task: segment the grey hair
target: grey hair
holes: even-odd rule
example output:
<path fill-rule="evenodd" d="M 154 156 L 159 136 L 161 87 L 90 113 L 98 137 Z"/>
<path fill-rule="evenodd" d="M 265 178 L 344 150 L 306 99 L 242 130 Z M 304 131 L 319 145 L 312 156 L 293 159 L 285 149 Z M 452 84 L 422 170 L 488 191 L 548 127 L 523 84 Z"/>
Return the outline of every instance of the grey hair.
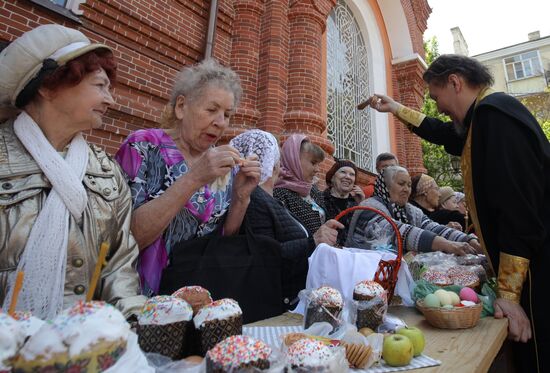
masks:
<path fill-rule="evenodd" d="M 389 166 L 384 169 L 383 174 L 384 182 L 388 188 L 389 186 L 393 184 L 394 179 L 396 174 L 403 172 L 409 174 L 407 169 L 401 166 L 393 165 L 395 166 Z"/>
<path fill-rule="evenodd" d="M 242 88 L 238 74 L 230 68 L 221 65 L 214 59 L 207 59 L 199 63 L 189 66 L 184 67 L 178 74 L 175 79 L 170 101 L 170 106 L 174 106 L 178 97 L 183 95 L 191 101 L 200 97 L 206 87 L 211 86 L 219 87 L 232 93 L 234 97 L 234 106 L 237 107 L 240 101 L 242 94 Z"/>

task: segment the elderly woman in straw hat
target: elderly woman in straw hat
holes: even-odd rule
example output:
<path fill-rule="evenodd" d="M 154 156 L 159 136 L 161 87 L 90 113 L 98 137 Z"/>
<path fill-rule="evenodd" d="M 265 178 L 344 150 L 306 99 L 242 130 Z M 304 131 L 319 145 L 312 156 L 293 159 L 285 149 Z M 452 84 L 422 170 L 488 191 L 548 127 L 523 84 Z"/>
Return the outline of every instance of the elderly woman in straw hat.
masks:
<path fill-rule="evenodd" d="M 0 55 L 0 102 L 3 114 L 20 112 L 0 124 L 0 304 L 6 309 L 10 306 L 16 273 L 23 270 L 24 278 L 16 309 L 28 311 L 41 318 L 53 318 L 62 308 L 85 298 L 102 242 L 106 242 L 110 248 L 94 297 L 115 304 L 127 317 L 141 309 L 144 299 L 139 293 L 139 278 L 133 266 L 138 254 L 136 242 L 130 232 L 131 196 L 119 167 L 99 148 L 86 143 L 81 132 L 101 126 L 103 113 L 114 103 L 110 89 L 115 77 L 116 63 L 108 46 L 92 43 L 79 31 L 57 25 L 44 25 L 25 33 L 5 48 Z"/>
<path fill-rule="evenodd" d="M 450 186 L 446 186 L 439 188 L 440 195 L 438 209 L 432 213 L 430 217 L 432 220 L 439 223 L 464 232 L 466 228 L 465 217 L 462 213 L 458 211 L 458 206 L 456 201 L 455 192 Z"/>
<path fill-rule="evenodd" d="M 242 92 L 239 78 L 234 71 L 210 59 L 192 66 L 186 66 L 176 77 L 171 97 L 162 119 L 163 128 L 140 130 L 130 135 L 119 149 L 116 158 L 128 175 L 135 211 L 131 227 L 141 250 L 138 265 L 143 291 L 148 295 L 158 293 L 162 271 L 167 266 L 170 253 L 175 246 L 194 238 L 211 234 L 231 235 L 238 233 L 250 199 L 250 194 L 256 187 L 260 178 L 260 166 L 255 155 L 243 160 L 236 149 L 229 145 L 215 146 L 229 125 L 229 121 L 237 106 Z"/>

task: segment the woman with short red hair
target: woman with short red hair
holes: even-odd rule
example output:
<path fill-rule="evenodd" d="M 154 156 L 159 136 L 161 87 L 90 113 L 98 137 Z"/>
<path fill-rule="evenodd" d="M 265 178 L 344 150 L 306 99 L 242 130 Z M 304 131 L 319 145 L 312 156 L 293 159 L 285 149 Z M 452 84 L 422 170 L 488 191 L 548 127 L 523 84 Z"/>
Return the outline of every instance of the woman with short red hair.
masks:
<path fill-rule="evenodd" d="M 86 142 L 81 132 L 102 126 L 102 116 L 114 102 L 110 88 L 116 76 L 116 63 L 110 48 L 101 44 L 93 44 L 79 31 L 56 25 L 44 25 L 26 33 L 6 47 L 0 55 L 0 112 L 11 114 L 0 122 L 0 304 L 5 310 L 10 306 L 17 272 L 24 271 L 24 279 L 16 309 L 32 312 L 38 318 L 51 319 L 61 310 L 86 296 L 101 244 L 105 241 L 109 246 L 106 264 L 93 297 L 115 304 L 127 317 L 138 312 L 145 301 L 140 293 L 138 276 L 133 266 L 138 254 L 137 246 L 130 231 L 131 203 L 130 192 L 120 169 L 103 150 Z"/>

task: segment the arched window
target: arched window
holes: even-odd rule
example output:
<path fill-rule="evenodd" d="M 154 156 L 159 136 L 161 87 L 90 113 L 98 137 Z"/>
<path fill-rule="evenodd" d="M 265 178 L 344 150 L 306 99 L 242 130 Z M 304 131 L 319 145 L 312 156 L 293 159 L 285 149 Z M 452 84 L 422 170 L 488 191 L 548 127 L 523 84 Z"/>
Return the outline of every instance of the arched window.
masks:
<path fill-rule="evenodd" d="M 327 20 L 327 104 L 328 136 L 335 146 L 335 157 L 353 160 L 361 168 L 372 171 L 372 127 L 370 110 L 357 111 L 356 105 L 369 95 L 369 68 L 368 47 L 352 12 L 343 0 L 338 0 L 337 4 Z"/>

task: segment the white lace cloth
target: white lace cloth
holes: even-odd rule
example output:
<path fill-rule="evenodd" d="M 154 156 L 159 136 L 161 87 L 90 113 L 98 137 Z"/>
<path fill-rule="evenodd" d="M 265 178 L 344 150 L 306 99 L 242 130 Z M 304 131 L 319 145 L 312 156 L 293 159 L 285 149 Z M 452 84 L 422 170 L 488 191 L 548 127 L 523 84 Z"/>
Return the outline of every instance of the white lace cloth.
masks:
<path fill-rule="evenodd" d="M 52 147 L 40 128 L 26 112 L 21 112 L 14 122 L 15 133 L 26 149 L 30 153 L 52 185 L 52 188 L 32 228 L 16 271 L 12 272 L 8 279 L 8 293 L 4 301 L 3 308 L 8 309 L 11 301 L 13 289 L 17 272 L 24 271 L 24 280 L 18 299 L 17 310 L 29 311 L 36 317 L 43 319 L 53 319 L 62 308 L 65 277 L 70 213 L 78 222 L 87 204 L 87 194 L 82 182 L 88 161 L 88 145 L 80 133 L 73 138 L 65 159 Z"/>

